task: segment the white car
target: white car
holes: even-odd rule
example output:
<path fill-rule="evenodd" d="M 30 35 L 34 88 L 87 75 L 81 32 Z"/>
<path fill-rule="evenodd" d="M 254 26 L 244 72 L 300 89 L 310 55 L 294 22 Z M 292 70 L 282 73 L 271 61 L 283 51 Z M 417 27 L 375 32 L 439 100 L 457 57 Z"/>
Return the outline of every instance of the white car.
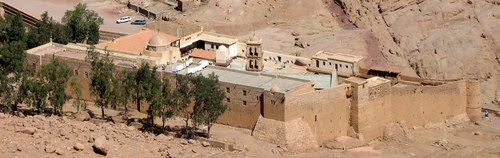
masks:
<path fill-rule="evenodd" d="M 123 17 L 122 17 L 116 20 L 116 23 L 120 24 L 118 23 L 123 23 L 130 22 L 132 20 L 130 16 L 125 16 Z"/>

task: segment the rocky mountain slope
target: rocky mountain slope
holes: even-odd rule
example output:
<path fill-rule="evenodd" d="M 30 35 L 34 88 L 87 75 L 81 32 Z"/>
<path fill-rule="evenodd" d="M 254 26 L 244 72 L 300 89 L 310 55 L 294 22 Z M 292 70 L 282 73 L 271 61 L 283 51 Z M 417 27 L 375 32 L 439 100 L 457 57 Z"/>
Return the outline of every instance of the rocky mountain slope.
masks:
<path fill-rule="evenodd" d="M 358 28 L 369 29 L 380 43 L 379 48 L 383 54 L 391 54 L 404 57 L 420 77 L 430 79 L 447 80 L 461 78 L 476 78 L 482 81 L 483 101 L 488 104 L 497 103 L 500 97 L 500 0 L 494 0 L 334 0 L 347 16 L 348 20 Z"/>

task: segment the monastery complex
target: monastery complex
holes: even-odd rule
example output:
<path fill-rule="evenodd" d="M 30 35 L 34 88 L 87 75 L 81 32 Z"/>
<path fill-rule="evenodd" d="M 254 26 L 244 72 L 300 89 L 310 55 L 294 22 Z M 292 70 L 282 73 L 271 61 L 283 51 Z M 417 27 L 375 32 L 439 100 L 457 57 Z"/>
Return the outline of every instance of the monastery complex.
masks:
<path fill-rule="evenodd" d="M 102 53 L 109 51 L 118 70 L 133 69 L 144 63 L 159 66 L 158 75 L 170 77 L 171 81 L 175 83 L 175 76 L 196 73 L 207 75 L 214 72 L 219 78 L 220 86 L 226 93 L 225 103 L 229 105 L 229 109 L 219 118 L 218 123 L 252 130 L 252 136 L 258 139 L 287 147 L 291 150 L 304 150 L 318 147 L 340 136 L 350 136 L 365 141 L 381 139 L 387 126 L 394 123 L 404 123 L 407 127 L 424 126 L 433 126 L 446 122 L 460 122 L 477 119 L 481 114 L 480 88 L 478 81 L 472 80 L 429 81 L 406 75 L 404 73 L 363 67 L 359 64 L 365 57 L 321 51 L 311 58 L 298 57 L 262 50 L 263 41 L 255 36 L 242 41 L 232 37 L 202 30 L 183 37 L 179 37 L 147 29 L 137 33 L 122 37 L 96 45 L 95 50 Z M 80 44 L 62 45 L 53 42 L 28 50 L 28 63 L 37 68 L 56 59 L 61 60 L 71 67 L 79 80 L 86 84 L 83 89 L 88 90 L 90 65 L 86 59 L 87 51 L 91 46 Z M 87 100 L 92 100 L 88 91 L 83 94 Z"/>

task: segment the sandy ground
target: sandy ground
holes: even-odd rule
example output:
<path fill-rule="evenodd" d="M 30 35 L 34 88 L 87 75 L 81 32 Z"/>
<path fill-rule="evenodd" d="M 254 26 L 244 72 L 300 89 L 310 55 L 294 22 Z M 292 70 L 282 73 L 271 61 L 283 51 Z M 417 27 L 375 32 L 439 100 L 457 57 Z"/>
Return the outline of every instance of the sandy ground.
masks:
<path fill-rule="evenodd" d="M 335 150 L 324 148 L 320 148 L 309 152 L 292 155 L 284 149 L 272 144 L 254 139 L 251 135 L 251 131 L 217 124 L 213 128 L 211 139 L 233 145 L 240 150 L 232 151 L 209 147 L 203 147 L 200 141 L 196 141 L 192 144 L 181 138 L 172 138 L 171 133 L 165 133 L 166 137 L 140 131 L 124 124 L 81 122 L 74 120 L 69 116 L 60 117 L 56 116 L 49 117 L 29 116 L 22 118 L 0 113 L 0 157 L 101 157 L 92 150 L 92 139 L 102 135 L 106 136 L 110 151 L 108 157 L 164 157 L 168 154 L 174 157 L 288 157 L 292 158 L 301 157 L 415 157 L 500 157 L 500 118 L 493 116 L 476 124 L 469 122 L 453 125 L 444 125 L 437 128 L 410 127 L 411 136 L 409 140 L 392 140 L 374 141 L 357 148 L 342 150 Z M 169 127 L 182 126 L 184 122 L 181 117 L 167 121 Z M 27 127 L 36 127 L 36 133 L 32 135 L 23 133 L 18 131 Z M 82 143 L 86 148 L 82 151 L 77 151 L 72 148 L 76 143 Z M 144 118 L 146 114 L 132 111 L 132 118 Z M 121 111 L 106 109 L 105 113 L 113 117 Z M 87 108 L 96 114 L 100 114 L 100 109 L 91 105 Z M 71 112 L 76 112 L 69 102 L 64 111 Z M 55 148 L 55 152 L 48 152 L 46 148 Z M 155 123 L 160 124 L 160 120 L 156 119 Z"/>
<path fill-rule="evenodd" d="M 116 19 L 122 16 L 128 15 L 133 17 L 133 19 L 142 18 L 139 14 L 129 10 L 124 6 L 112 1 L 100 0 L 86 0 L 81 3 L 86 3 L 89 9 L 96 11 L 104 20 L 104 24 L 101 26 L 101 30 L 108 31 L 123 33 L 127 34 L 137 32 L 141 30 L 143 26 L 138 26 L 127 24 L 129 23 L 117 24 L 115 23 Z M 77 3 L 78 5 L 79 0 L 1 0 L 8 4 L 33 16 L 39 18 L 42 13 L 46 11 L 57 21 L 61 21 L 62 18 L 67 10 L 72 10 Z"/>

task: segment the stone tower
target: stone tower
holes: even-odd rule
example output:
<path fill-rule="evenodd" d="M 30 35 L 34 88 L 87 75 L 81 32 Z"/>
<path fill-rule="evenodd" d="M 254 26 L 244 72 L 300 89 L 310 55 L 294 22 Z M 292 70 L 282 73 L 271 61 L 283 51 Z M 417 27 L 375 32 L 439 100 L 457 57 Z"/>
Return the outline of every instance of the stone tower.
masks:
<path fill-rule="evenodd" d="M 245 43 L 247 44 L 246 51 L 246 58 L 247 56 L 246 69 L 248 71 L 262 71 L 264 66 L 263 61 L 263 51 L 261 46 L 263 41 L 254 35 Z"/>

